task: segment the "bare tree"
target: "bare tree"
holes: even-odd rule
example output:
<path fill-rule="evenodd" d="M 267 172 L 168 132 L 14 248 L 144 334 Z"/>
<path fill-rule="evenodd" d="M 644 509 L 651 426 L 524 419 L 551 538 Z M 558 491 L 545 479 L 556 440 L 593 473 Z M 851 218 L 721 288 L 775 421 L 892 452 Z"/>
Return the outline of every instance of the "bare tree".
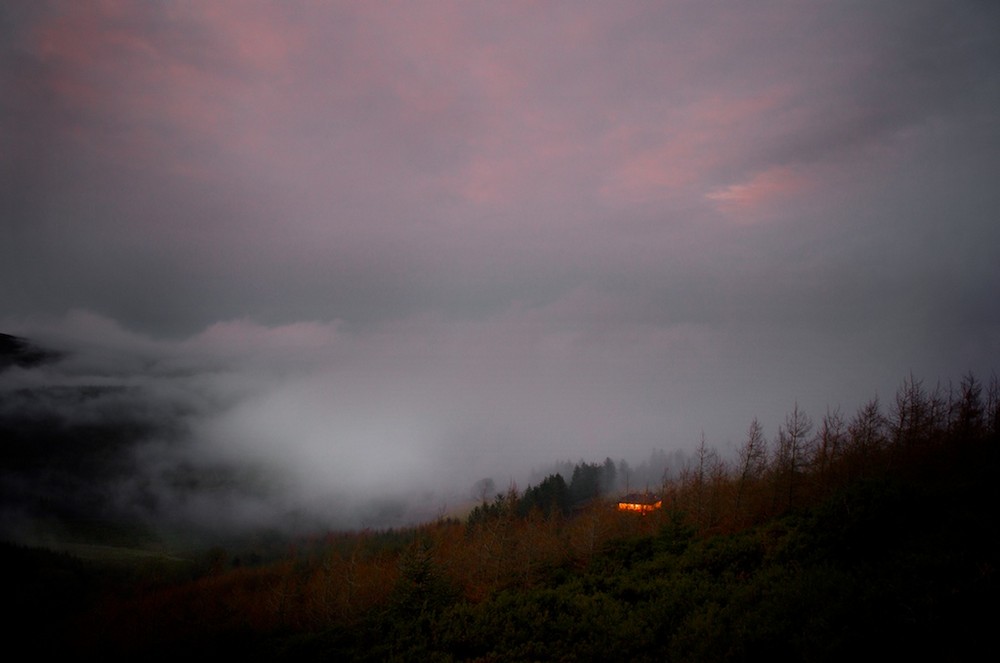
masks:
<path fill-rule="evenodd" d="M 787 493 L 787 507 L 791 508 L 794 503 L 795 492 L 800 472 L 807 466 L 810 460 L 810 441 L 809 434 L 813 426 L 811 419 L 801 410 L 796 401 L 792 413 L 786 416 L 785 424 L 779 429 L 777 443 L 775 469 L 778 474 L 779 486 L 782 482 Z"/>
<path fill-rule="evenodd" d="M 987 393 L 986 420 L 986 431 L 991 440 L 995 443 L 1000 440 L 1000 380 L 995 372 L 991 378 Z"/>
<path fill-rule="evenodd" d="M 886 436 L 886 421 L 881 411 L 879 400 L 877 395 L 859 409 L 857 413 L 848 426 L 849 443 L 855 471 L 863 475 L 870 473 L 872 469 L 871 465 L 885 446 Z"/>
<path fill-rule="evenodd" d="M 694 478 L 695 498 L 695 515 L 696 521 L 699 527 L 704 527 L 705 511 L 706 476 L 710 462 L 710 455 L 707 446 L 704 432 L 702 432 L 699 445 L 697 451 L 696 462 L 697 464 Z"/>
<path fill-rule="evenodd" d="M 734 510 L 738 521 L 742 521 L 742 512 L 748 489 L 763 476 L 767 468 L 767 458 L 768 454 L 767 441 L 764 435 L 763 427 L 755 416 L 748 429 L 746 439 L 739 452 L 738 479 Z"/>
<path fill-rule="evenodd" d="M 834 479 L 832 475 L 835 462 L 840 458 L 846 441 L 846 426 L 840 408 L 828 410 L 822 421 L 814 443 L 815 453 L 813 461 L 813 468 L 823 486 L 828 487 L 832 484 Z"/>
<path fill-rule="evenodd" d="M 930 426 L 930 404 L 921 382 L 911 374 L 898 390 L 890 413 L 889 426 L 893 444 L 899 447 L 907 448 L 927 439 Z"/>
<path fill-rule="evenodd" d="M 982 385 L 971 372 L 962 378 L 959 388 L 959 395 L 954 407 L 951 425 L 952 433 L 961 441 L 974 441 L 980 436 L 984 429 L 984 409 L 981 398 L 982 394 Z"/>

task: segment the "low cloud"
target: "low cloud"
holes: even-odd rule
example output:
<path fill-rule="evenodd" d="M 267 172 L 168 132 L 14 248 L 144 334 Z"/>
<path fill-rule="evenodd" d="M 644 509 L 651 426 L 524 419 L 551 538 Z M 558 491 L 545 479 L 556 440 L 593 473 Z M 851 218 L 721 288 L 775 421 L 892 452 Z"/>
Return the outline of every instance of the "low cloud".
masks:
<path fill-rule="evenodd" d="M 694 330 L 678 329 L 666 336 L 658 329 L 576 328 L 572 323 L 582 303 L 570 301 L 546 311 L 517 309 L 500 318 L 458 325 L 427 317 L 389 326 L 373 334 L 347 333 L 337 324 L 308 323 L 268 327 L 245 321 L 222 322 L 186 339 L 158 340 L 125 330 L 112 320 L 79 310 L 64 319 L 17 330 L 34 341 L 67 353 L 59 361 L 28 369 L 16 368 L 0 373 L 5 425 L 35 436 L 19 443 L 33 446 L 37 467 L 22 468 L 22 476 L 49 477 L 47 455 L 97 454 L 102 466 L 57 466 L 93 504 L 93 517 L 123 517 L 166 530 L 232 531 L 254 527 L 327 527 L 386 526 L 434 516 L 463 504 L 473 483 L 484 477 L 524 482 L 532 471 L 566 459 L 635 458 L 664 445 L 665 414 L 655 401 L 656 367 L 667 369 L 663 358 L 644 356 L 651 342 L 685 356 L 705 345 Z M 21 502 L 42 496 L 45 481 Z M 7 521 L 19 501 L 12 494 Z M 51 497 L 56 502 L 74 499 L 67 494 Z"/>

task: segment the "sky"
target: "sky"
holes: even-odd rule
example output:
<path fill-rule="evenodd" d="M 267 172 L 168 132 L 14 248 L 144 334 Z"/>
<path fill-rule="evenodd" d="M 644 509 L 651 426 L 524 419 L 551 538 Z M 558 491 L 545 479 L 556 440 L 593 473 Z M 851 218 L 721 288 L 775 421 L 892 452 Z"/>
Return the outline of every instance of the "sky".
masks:
<path fill-rule="evenodd" d="M 54 2 L 14 0 L 0 9 L 0 330 L 71 352 L 62 363 L 0 375 L 6 392 L 34 385 L 128 385 L 157 417 L 182 420 L 178 439 L 148 441 L 143 471 L 187 463 L 257 464 L 283 474 L 287 504 L 335 495 L 375 495 L 389 486 L 440 493 L 562 460 L 638 459 L 655 449 L 692 449 L 702 437 L 722 451 L 738 446 L 754 416 L 771 436 L 796 403 L 817 421 L 831 407 L 850 413 L 874 396 L 886 404 L 909 374 L 932 386 L 973 372 L 987 381 L 1000 365 L 1000 5 L 980 1 L 788 2 L 336 2 L 134 1 Z"/>

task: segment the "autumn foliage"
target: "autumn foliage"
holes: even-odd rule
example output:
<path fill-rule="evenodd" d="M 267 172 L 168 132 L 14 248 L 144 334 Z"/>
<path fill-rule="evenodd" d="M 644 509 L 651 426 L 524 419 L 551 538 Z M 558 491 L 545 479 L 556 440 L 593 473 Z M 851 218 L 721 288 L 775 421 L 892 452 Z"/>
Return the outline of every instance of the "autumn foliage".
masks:
<path fill-rule="evenodd" d="M 585 464 L 570 482 L 555 474 L 521 492 L 514 487 L 481 503 L 465 521 L 447 518 L 404 530 L 331 533 L 298 543 L 281 559 L 252 565 L 235 563 L 224 554 L 196 578 L 102 592 L 73 621 L 66 640 L 77 651 L 125 657 L 157 657 L 198 650 L 266 658 L 340 656 L 377 659 L 506 660 L 624 656 L 633 660 L 743 660 L 765 655 L 798 658 L 837 658 L 874 636 L 881 647 L 924 646 L 928 629 L 940 629 L 934 647 L 987 617 L 970 617 L 971 608 L 996 598 L 996 463 L 1000 440 L 1000 389 L 995 378 L 986 389 L 970 374 L 955 388 L 929 390 L 911 376 L 887 407 L 874 398 L 849 418 L 833 409 L 816 421 L 795 405 L 771 440 L 754 419 L 734 459 L 724 459 L 703 440 L 679 475 L 656 488 L 663 507 L 642 515 L 616 509 L 616 496 L 601 491 L 601 466 Z M 955 513 L 984 519 L 973 532 L 956 526 Z M 884 629 L 876 638 L 865 620 L 883 620 Z M 905 580 L 910 572 L 923 574 L 913 587 Z"/>

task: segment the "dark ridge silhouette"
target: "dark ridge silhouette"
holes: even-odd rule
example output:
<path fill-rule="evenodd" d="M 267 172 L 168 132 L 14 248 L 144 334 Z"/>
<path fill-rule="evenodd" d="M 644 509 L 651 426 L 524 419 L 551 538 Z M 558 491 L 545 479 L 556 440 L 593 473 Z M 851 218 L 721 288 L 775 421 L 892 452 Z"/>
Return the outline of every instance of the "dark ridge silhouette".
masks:
<path fill-rule="evenodd" d="M 14 366 L 29 368 L 56 361 L 65 356 L 63 353 L 39 347 L 27 339 L 9 334 L 0 333 L 0 372 Z"/>

